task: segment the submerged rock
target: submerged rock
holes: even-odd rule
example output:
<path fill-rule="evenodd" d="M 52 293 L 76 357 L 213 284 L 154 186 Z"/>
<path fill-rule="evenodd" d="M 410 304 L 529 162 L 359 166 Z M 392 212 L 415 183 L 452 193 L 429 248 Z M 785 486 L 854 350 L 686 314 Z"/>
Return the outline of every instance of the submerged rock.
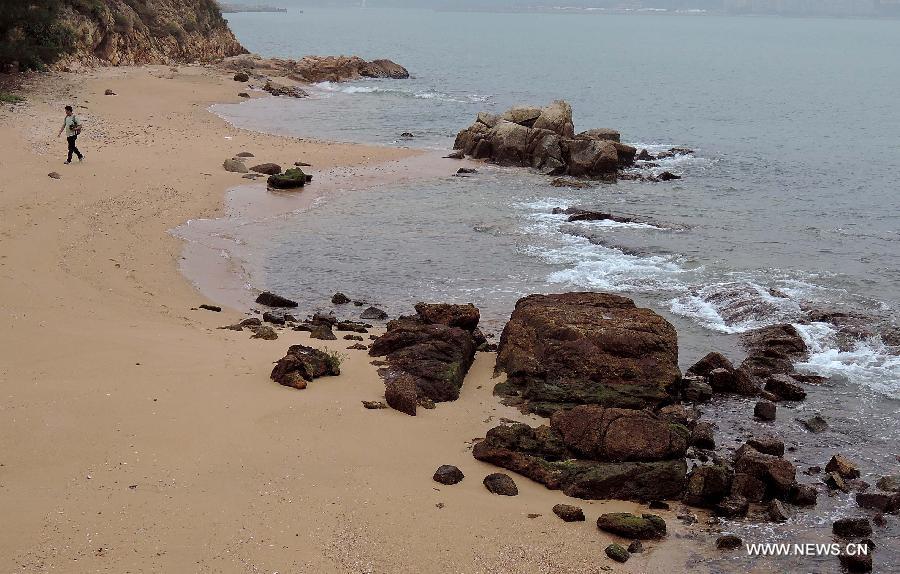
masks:
<path fill-rule="evenodd" d="M 267 291 L 258 295 L 255 301 L 260 304 L 272 307 L 277 307 L 296 308 L 299 304 L 296 302 L 276 294 Z"/>
<path fill-rule="evenodd" d="M 311 180 L 311 176 L 307 175 L 299 168 L 290 168 L 283 173 L 272 175 L 267 179 L 267 184 L 269 188 L 278 189 L 292 189 L 302 187 Z"/>
<path fill-rule="evenodd" d="M 654 407 L 669 399 L 666 388 L 679 380 L 677 333 L 669 323 L 651 310 L 636 307 L 630 299 L 615 295 L 600 293 L 567 293 L 556 295 L 532 295 L 519 300 L 511 317 L 501 335 L 496 364 L 497 370 L 507 372 L 507 382 L 496 387 L 495 393 L 518 399 L 527 410 L 545 415 L 581 404 L 592 404 L 628 408 Z"/>

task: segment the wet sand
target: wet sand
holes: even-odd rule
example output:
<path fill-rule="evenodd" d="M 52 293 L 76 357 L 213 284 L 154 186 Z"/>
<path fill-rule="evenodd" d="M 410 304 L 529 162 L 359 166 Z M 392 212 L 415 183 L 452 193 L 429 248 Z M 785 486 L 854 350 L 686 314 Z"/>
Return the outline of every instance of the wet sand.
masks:
<path fill-rule="evenodd" d="M 306 333 L 287 331 L 276 341 L 251 340 L 248 333 L 216 329 L 244 317 L 238 309 L 215 313 L 194 309 L 207 300 L 178 272 L 183 243 L 168 231 L 190 220 L 225 216 L 224 191 L 245 181 L 222 170 L 222 160 L 247 149 L 261 162 L 311 162 L 313 175 L 341 166 L 360 169 L 414 156 L 412 151 L 288 139 L 237 130 L 206 111 L 212 102 L 236 101 L 240 85 L 201 67 L 148 67 L 35 77 L 25 91 L 30 103 L 14 110 L 2 107 L 0 173 L 0 309 L 7 325 L 0 335 L 0 510 L 6 524 L 0 533 L 0 563 L 7 572 L 575 572 L 672 572 L 711 548 L 713 536 L 692 541 L 672 512 L 664 512 L 671 534 L 624 565 L 612 564 L 602 553 L 612 538 L 593 525 L 601 511 L 640 509 L 628 502 L 583 502 L 588 522 L 566 525 L 550 512 L 554 503 L 574 501 L 518 476 L 519 497 L 491 496 L 480 479 L 496 469 L 471 458 L 470 443 L 503 417 L 529 420 L 491 397 L 493 355 L 480 355 L 459 399 L 413 418 L 391 410 L 366 411 L 359 401 L 383 396 L 383 386 L 364 352 L 347 350 L 340 377 L 317 380 L 304 392 L 282 387 L 267 379 L 272 364 L 291 343 L 306 342 Z M 62 166 L 64 141 L 55 139 L 64 103 L 74 103 L 87 128 L 79 141 L 86 163 Z M 467 475 L 461 484 L 447 488 L 430 480 L 436 466 L 456 463 Z M 315 344 L 341 351 L 348 341 Z"/>

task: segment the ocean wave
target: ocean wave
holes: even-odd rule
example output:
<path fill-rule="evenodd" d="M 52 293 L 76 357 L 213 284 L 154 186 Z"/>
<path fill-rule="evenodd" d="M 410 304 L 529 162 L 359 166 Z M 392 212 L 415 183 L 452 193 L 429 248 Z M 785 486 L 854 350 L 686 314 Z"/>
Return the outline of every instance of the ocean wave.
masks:
<path fill-rule="evenodd" d="M 826 376 L 841 376 L 889 397 L 900 400 L 900 357 L 877 335 L 855 342 L 851 349 L 841 350 L 837 341 L 838 332 L 830 323 L 814 323 L 794 325 L 805 341 L 810 352 L 807 360 L 797 364 L 798 368 Z"/>
<path fill-rule="evenodd" d="M 771 291 L 760 284 L 750 281 L 728 281 L 704 285 L 688 294 L 672 299 L 669 303 L 669 308 L 674 314 L 695 320 L 708 329 L 718 332 L 730 334 L 742 333 L 771 324 L 795 319 L 800 311 L 799 304 L 791 298 L 773 295 Z"/>
<path fill-rule="evenodd" d="M 349 94 L 379 94 L 418 99 L 433 99 L 446 102 L 470 104 L 487 102 L 491 99 L 492 95 L 468 94 L 454 95 L 432 89 L 416 91 L 402 88 L 336 83 L 326 81 L 313 84 L 314 87 L 326 92 Z"/>

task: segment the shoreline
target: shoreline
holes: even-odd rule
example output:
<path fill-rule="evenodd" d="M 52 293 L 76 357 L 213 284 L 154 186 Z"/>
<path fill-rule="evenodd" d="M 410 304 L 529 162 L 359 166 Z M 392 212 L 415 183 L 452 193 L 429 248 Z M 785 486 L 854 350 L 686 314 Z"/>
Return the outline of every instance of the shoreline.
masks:
<path fill-rule="evenodd" d="M 0 136 L 8 153 L 0 161 L 8 178 L 0 188 L 0 310 L 8 317 L 0 348 L 7 349 L 0 373 L 4 401 L 0 407 L 0 511 L 17 525 L 0 536 L 0 554 L 7 569 L 27 572 L 122 570 L 243 572 L 249 569 L 328 572 L 360 571 L 579 572 L 607 563 L 600 550 L 615 537 L 598 531 L 592 522 L 600 512 L 641 510 L 636 502 L 583 501 L 590 520 L 577 525 L 562 524 L 549 509 L 569 498 L 517 476 L 521 494 L 512 500 L 487 494 L 479 478 L 498 469 L 472 459 L 471 443 L 501 418 L 537 422 L 493 398 L 492 355 L 479 356 L 459 400 L 412 419 L 395 411 L 366 411 L 359 401 L 381 397 L 385 387 L 366 354 L 345 350 L 347 341 L 310 341 L 306 333 L 282 330 L 278 342 L 252 340 L 244 333 L 217 329 L 244 317 L 230 309 L 217 313 L 195 309 L 204 299 L 177 270 L 183 242 L 167 232 L 190 218 L 215 218 L 227 213 L 222 193 L 239 177 L 221 170 L 221 161 L 244 149 L 266 150 L 258 159 L 290 164 L 299 157 L 318 167 L 369 166 L 407 156 L 408 151 L 293 141 L 233 129 L 205 110 L 209 102 L 236 99 L 236 83 L 202 67 L 96 69 L 81 75 L 57 74 L 29 78 L 28 104 L 0 114 L 10 128 Z M 301 392 L 269 381 L 271 363 L 296 342 L 345 353 L 341 377 L 317 381 Z M 687 543 L 681 537 L 697 537 L 674 518 L 675 510 L 664 512 L 671 534 L 620 568 L 624 572 L 665 572 L 674 563 L 693 562 L 705 542 Z M 84 163 L 62 167 L 55 133 L 62 104 L 71 102 L 85 119 Z M 430 474 L 446 462 L 459 465 L 468 478 L 453 488 L 435 488 Z"/>

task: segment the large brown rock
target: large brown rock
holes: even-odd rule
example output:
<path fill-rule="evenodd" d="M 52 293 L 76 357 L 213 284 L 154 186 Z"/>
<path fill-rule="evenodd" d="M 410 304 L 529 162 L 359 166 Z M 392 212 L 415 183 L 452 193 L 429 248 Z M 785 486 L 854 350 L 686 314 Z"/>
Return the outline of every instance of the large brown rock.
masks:
<path fill-rule="evenodd" d="M 537 129 L 542 129 L 549 130 L 565 138 L 574 138 L 574 126 L 572 118 L 572 110 L 571 106 L 568 102 L 561 100 L 557 100 L 542 109 L 539 116 L 534 122 L 533 127 Z"/>
<path fill-rule="evenodd" d="M 335 376 L 340 375 L 339 361 L 323 351 L 303 345 L 291 345 L 284 357 L 278 360 L 270 375 L 271 379 L 283 385 L 301 389 L 306 388 L 306 384 L 316 378 L 324 376 Z"/>
<path fill-rule="evenodd" d="M 415 309 L 419 317 L 427 323 L 434 323 L 446 325 L 452 327 L 458 327 L 471 332 L 477 327 L 480 319 L 480 310 L 471 303 L 463 305 L 419 303 L 415 305 Z"/>
<path fill-rule="evenodd" d="M 412 377 L 406 374 L 402 374 L 391 378 L 386 382 L 385 395 L 386 402 L 391 408 L 412 416 L 416 416 L 417 398 L 417 391 L 416 380 Z"/>
<path fill-rule="evenodd" d="M 527 154 L 528 144 L 531 129 L 522 125 L 508 121 L 502 121 L 489 130 L 485 137 L 491 143 L 491 157 L 493 161 L 502 165 L 523 166 L 529 166 L 531 162 Z"/>
<path fill-rule="evenodd" d="M 598 518 L 597 525 L 598 529 L 627 538 L 640 540 L 653 539 L 660 539 L 666 535 L 667 530 L 665 521 L 659 516 L 652 514 L 635 515 L 630 513 L 605 513 Z"/>
<path fill-rule="evenodd" d="M 732 472 L 722 464 L 712 466 L 701 466 L 693 469 L 688 477 L 684 495 L 684 502 L 691 505 L 701 507 L 712 507 L 721 501 L 729 492 L 732 481 Z"/>
<path fill-rule="evenodd" d="M 404 317 L 388 323 L 386 332 L 372 343 L 368 353 L 372 356 L 385 356 L 389 366 L 381 371 L 387 381 L 401 374 L 411 376 L 416 384 L 420 398 L 426 397 L 436 402 L 457 400 L 465 376 L 474 360 L 475 346 L 472 333 L 461 328 L 438 323 L 428 323 L 417 317 Z"/>
<path fill-rule="evenodd" d="M 596 405 L 582 405 L 566 411 L 558 411 L 551 417 L 551 428 L 558 433 L 567 447 L 583 458 L 601 461 L 653 461 L 684 457 L 688 444 L 689 433 L 688 428 L 659 419 L 648 411 L 610 408 L 606 408 Z"/>
<path fill-rule="evenodd" d="M 743 339 L 749 355 L 742 363 L 740 369 L 752 376 L 762 380 L 766 380 L 773 375 L 792 373 L 794 369 L 794 362 L 801 360 L 808 356 L 808 349 L 802 337 L 794 326 L 789 324 L 777 324 L 752 331 L 744 335 Z"/>
<path fill-rule="evenodd" d="M 508 375 L 507 382 L 498 386 L 496 393 L 519 398 L 530 411 L 546 414 L 581 404 L 597 404 L 610 407 L 639 408 L 658 405 L 667 400 L 666 388 L 679 380 L 677 334 L 672 325 L 651 310 L 636 307 L 630 299 L 616 295 L 597 293 L 566 293 L 554 295 L 532 295 L 519 300 L 500 338 L 496 367 Z"/>
<path fill-rule="evenodd" d="M 618 152 L 614 142 L 602 140 L 576 139 L 566 143 L 567 159 L 567 174 L 579 177 L 600 177 L 613 175 L 617 172 L 619 165 Z"/>
<path fill-rule="evenodd" d="M 763 482 L 766 486 L 768 496 L 784 499 L 789 495 L 791 487 L 795 483 L 796 469 L 792 463 L 780 457 L 761 453 L 750 447 L 744 446 L 738 451 L 734 467 L 735 473 L 744 473 L 755 477 Z"/>

